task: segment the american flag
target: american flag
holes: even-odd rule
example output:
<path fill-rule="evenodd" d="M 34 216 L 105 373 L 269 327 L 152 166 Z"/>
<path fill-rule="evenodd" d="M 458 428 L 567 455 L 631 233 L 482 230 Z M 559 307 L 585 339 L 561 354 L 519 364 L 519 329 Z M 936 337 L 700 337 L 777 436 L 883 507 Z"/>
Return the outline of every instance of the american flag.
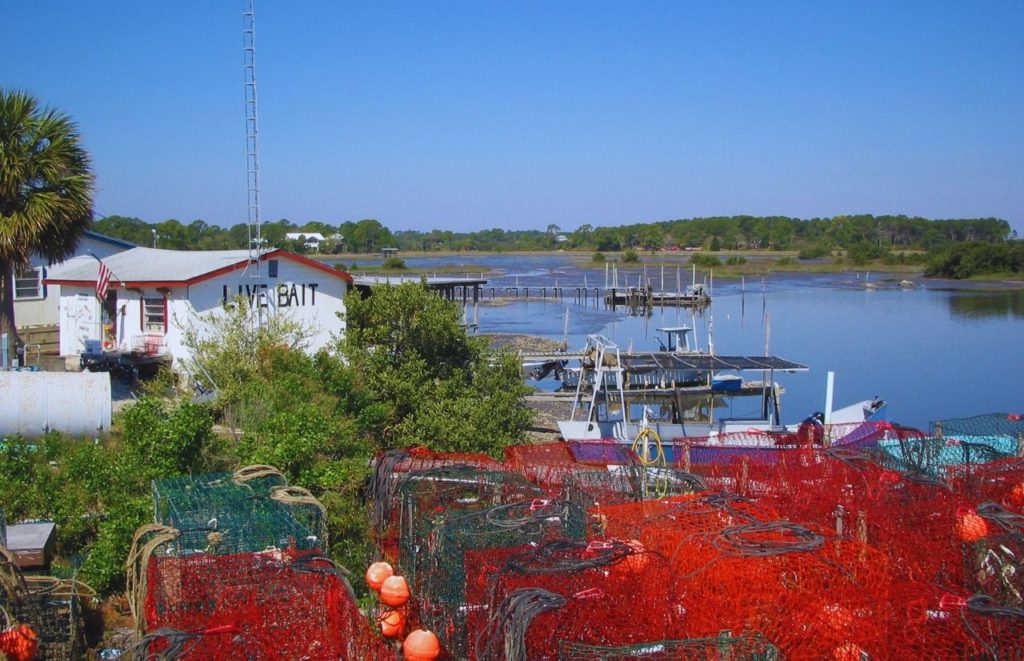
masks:
<path fill-rule="evenodd" d="M 110 269 L 99 259 L 99 267 L 96 285 L 96 293 L 97 297 L 101 302 L 105 301 L 110 280 L 112 273 Z"/>

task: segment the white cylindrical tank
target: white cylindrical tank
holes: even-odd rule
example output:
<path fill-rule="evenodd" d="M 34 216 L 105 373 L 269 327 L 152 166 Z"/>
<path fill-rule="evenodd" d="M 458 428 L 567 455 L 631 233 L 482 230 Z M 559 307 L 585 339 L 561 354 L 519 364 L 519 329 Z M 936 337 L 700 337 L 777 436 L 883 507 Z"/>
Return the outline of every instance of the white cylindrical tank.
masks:
<path fill-rule="evenodd" d="M 110 374 L 103 372 L 54 372 L 0 371 L 0 437 L 18 434 L 27 437 L 37 437 L 49 431 L 58 431 L 69 435 L 94 437 L 110 430 L 112 409 Z"/>

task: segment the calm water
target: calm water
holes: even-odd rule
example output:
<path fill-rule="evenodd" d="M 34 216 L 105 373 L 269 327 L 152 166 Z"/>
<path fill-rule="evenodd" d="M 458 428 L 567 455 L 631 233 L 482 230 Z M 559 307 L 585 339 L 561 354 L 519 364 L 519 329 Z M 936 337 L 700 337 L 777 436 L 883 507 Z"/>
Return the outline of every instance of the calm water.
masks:
<path fill-rule="evenodd" d="M 626 309 L 607 310 L 602 303 L 575 304 L 571 289 L 581 285 L 602 286 L 605 270 L 582 268 L 568 256 L 490 256 L 407 258 L 411 267 L 458 265 L 468 272 L 488 267 L 495 271 L 487 277 L 500 294 L 506 286 L 535 287 L 557 283 L 565 288 L 567 297 L 558 302 L 533 299 L 499 307 L 481 306 L 476 313 L 481 332 L 526 333 L 561 340 L 567 310 L 570 348 L 582 348 L 587 334 L 602 333 L 624 348 L 657 349 L 656 328 L 668 325 L 694 325 L 700 345 L 706 348 L 711 327 L 716 354 L 761 354 L 768 343 L 769 352 L 810 367 L 807 372 L 776 375 L 787 391 L 782 400 L 784 422 L 795 422 L 824 407 L 826 372 L 836 372 L 835 407 L 877 395 L 889 402 L 889 419 L 921 428 L 934 420 L 993 412 L 1024 412 L 1024 289 L 949 289 L 947 283 L 919 280 L 908 290 L 879 274 L 852 273 L 822 275 L 776 276 L 744 282 L 718 279 L 713 284 L 713 304 L 701 314 L 678 308 L 655 308 L 651 316 L 631 316 Z M 634 284 L 646 274 L 655 289 L 676 289 L 676 269 L 635 268 L 619 272 L 620 283 Z M 691 278 L 684 266 L 679 275 L 685 286 Z"/>

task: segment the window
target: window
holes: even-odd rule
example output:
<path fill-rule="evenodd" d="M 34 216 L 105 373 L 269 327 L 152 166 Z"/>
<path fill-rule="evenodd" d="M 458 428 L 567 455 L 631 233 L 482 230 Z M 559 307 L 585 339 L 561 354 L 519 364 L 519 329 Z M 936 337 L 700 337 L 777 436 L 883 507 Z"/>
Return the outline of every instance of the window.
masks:
<path fill-rule="evenodd" d="M 14 300 L 23 300 L 40 299 L 45 298 L 45 288 L 42 281 L 44 277 L 44 270 L 42 267 L 21 271 L 16 271 L 14 278 Z"/>
<path fill-rule="evenodd" d="M 167 319 L 166 298 L 143 298 L 143 331 L 165 333 L 167 328 Z"/>

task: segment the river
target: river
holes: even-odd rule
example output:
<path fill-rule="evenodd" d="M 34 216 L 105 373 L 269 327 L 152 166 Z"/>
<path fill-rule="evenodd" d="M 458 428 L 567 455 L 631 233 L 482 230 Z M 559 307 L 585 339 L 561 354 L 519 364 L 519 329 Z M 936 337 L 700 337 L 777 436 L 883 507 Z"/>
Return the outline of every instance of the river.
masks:
<path fill-rule="evenodd" d="M 714 279 L 711 306 L 698 313 L 679 308 L 655 308 L 650 316 L 631 315 L 627 309 L 610 310 L 592 298 L 582 305 L 575 301 L 576 286 L 604 286 L 605 270 L 586 267 L 571 255 L 449 255 L 405 259 L 410 268 L 458 267 L 468 273 L 490 270 L 485 276 L 500 295 L 509 286 L 530 287 L 532 298 L 500 306 L 484 304 L 466 314 L 479 323 L 479 332 L 530 334 L 562 340 L 567 312 L 569 348 L 582 348 L 587 334 L 603 334 L 624 348 L 657 349 L 656 329 L 663 326 L 693 325 L 700 345 L 706 348 L 710 329 L 716 354 L 730 355 L 771 353 L 807 366 L 809 371 L 775 376 L 785 389 L 781 407 L 784 422 L 798 422 L 811 412 L 825 409 L 826 372 L 835 371 L 835 407 L 878 395 L 889 403 L 889 420 L 925 429 L 932 421 L 995 412 L 1024 412 L 1024 287 L 984 286 L 914 278 L 911 287 L 898 286 L 904 276 L 859 272 L 824 274 L 782 274 L 739 280 Z M 635 267 L 619 269 L 619 282 L 634 284 L 646 276 L 656 289 L 676 290 L 677 272 L 684 286 L 691 276 L 681 255 L 679 268 Z M 558 284 L 566 294 L 561 301 L 539 300 L 537 288 Z M 734 406 L 756 409 L 757 403 L 739 398 Z M 740 407 L 729 414 L 740 415 L 749 411 Z"/>

